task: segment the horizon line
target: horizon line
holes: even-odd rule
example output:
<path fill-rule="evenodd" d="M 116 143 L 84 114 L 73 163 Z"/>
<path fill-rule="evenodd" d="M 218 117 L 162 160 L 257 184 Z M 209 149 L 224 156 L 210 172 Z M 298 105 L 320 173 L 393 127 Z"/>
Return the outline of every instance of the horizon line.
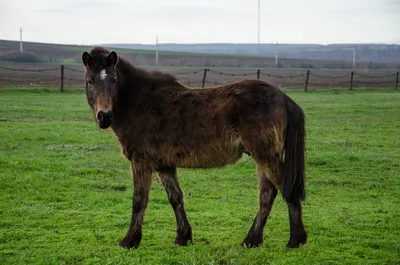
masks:
<path fill-rule="evenodd" d="M 292 42 L 278 42 L 279 45 L 318 45 L 322 46 L 337 45 L 395 45 L 399 46 L 400 42 L 334 42 L 325 44 L 321 43 L 314 43 Z M 226 44 L 234 44 L 255 45 L 276 45 L 276 42 L 259 42 L 261 43 L 253 42 L 193 42 L 189 43 L 171 42 L 161 43 L 159 41 L 158 45 L 172 45 L 170 44 L 179 45 L 201 45 L 214 44 L 212 45 L 219 44 L 223 45 Z M 38 43 L 47 44 L 66 45 L 86 46 L 101 45 L 157 45 L 154 43 L 147 43 L 133 42 L 129 43 L 123 42 L 108 43 L 94 44 L 95 43 L 89 44 L 67 43 L 49 42 L 22 40 L 22 42 L 29 43 Z M 17 39 L 0 39 L 0 41 L 10 41 L 21 42 Z"/>

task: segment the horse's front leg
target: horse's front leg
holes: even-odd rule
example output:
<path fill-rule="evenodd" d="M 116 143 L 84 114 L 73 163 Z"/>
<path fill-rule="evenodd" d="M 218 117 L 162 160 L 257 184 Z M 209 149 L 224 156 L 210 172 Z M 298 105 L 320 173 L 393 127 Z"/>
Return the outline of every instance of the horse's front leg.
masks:
<path fill-rule="evenodd" d="M 142 226 L 144 215 L 148 202 L 152 179 L 152 169 L 148 166 L 140 163 L 136 163 L 132 162 L 131 164 L 133 180 L 134 190 L 132 205 L 132 215 L 130 225 L 128 230 L 126 234 L 123 239 L 119 242 L 119 246 L 126 248 L 138 248 L 142 237 Z"/>
<path fill-rule="evenodd" d="M 163 167 L 156 170 L 159 172 L 160 179 L 165 188 L 171 205 L 175 213 L 177 229 L 177 235 L 175 241 L 176 245 L 184 246 L 188 245 L 189 242 L 193 242 L 192 231 L 191 227 L 188 221 L 185 210 L 184 205 L 183 193 L 180 187 L 176 173 L 176 167 Z"/>

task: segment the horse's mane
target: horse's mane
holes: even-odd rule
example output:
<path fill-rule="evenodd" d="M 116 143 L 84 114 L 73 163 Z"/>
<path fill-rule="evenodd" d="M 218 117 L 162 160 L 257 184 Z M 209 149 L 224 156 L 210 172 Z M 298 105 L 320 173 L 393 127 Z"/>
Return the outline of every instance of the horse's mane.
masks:
<path fill-rule="evenodd" d="M 167 83 L 178 83 L 176 77 L 170 74 L 155 70 L 150 71 L 137 67 L 133 65 L 128 61 L 118 55 L 117 68 L 126 75 L 128 75 L 136 79 L 146 80 L 158 83 L 161 82 L 164 84 Z M 90 54 L 94 60 L 100 62 L 104 60 L 106 56 L 111 52 L 103 47 L 99 46 L 95 46 L 90 52 Z"/>

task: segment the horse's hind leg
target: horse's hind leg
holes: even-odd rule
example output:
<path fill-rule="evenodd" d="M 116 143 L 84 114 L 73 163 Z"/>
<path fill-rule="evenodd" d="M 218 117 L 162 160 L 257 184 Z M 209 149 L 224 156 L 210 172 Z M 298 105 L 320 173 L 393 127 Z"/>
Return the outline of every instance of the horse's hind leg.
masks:
<path fill-rule="evenodd" d="M 169 167 L 167 168 L 158 169 L 159 174 L 161 181 L 164 186 L 168 196 L 168 198 L 175 213 L 177 229 L 177 235 L 175 240 L 175 244 L 183 246 L 187 245 L 189 241 L 193 242 L 191 227 L 187 219 L 186 214 L 184 207 L 183 194 L 178 181 L 176 174 L 176 167 Z"/>
<path fill-rule="evenodd" d="M 257 167 L 258 178 L 259 182 L 259 209 L 251 227 L 246 237 L 241 244 L 241 246 L 252 247 L 256 247 L 260 245 L 263 241 L 263 230 L 272 207 L 274 201 L 277 194 L 277 189 L 272 182 L 268 179 L 266 175 L 260 167 Z"/>
<path fill-rule="evenodd" d="M 288 248 L 298 248 L 301 244 L 305 244 L 307 240 L 307 234 L 305 230 L 302 218 L 302 206 L 299 198 L 296 200 L 292 202 L 286 200 L 287 206 L 288 206 L 290 226 L 290 238 L 286 246 Z"/>

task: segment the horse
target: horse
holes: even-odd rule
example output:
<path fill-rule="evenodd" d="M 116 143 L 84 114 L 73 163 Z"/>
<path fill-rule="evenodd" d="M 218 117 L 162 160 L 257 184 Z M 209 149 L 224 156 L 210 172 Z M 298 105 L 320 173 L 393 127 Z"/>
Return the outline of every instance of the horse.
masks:
<path fill-rule="evenodd" d="M 157 173 L 160 181 L 165 189 L 176 218 L 176 237 L 174 243 L 179 246 L 185 246 L 193 243 L 192 229 L 188 221 L 184 205 L 184 197 L 177 176 L 177 168 L 213 168 L 235 163 L 246 153 L 255 161 L 259 187 L 259 208 L 250 229 L 240 245 L 242 247 L 259 247 L 263 242 L 263 231 L 274 201 L 279 190 L 287 205 L 290 228 L 290 236 L 286 248 L 298 248 L 307 241 L 307 233 L 304 227 L 302 213 L 302 202 L 305 198 L 305 119 L 303 109 L 284 92 L 275 86 L 264 81 L 248 79 L 210 88 L 191 88 L 183 85 L 172 75 L 157 70 L 150 71 L 133 65 L 115 52 L 100 46 L 96 46 L 89 51 L 82 52 L 86 98 L 98 126 L 102 129 L 111 128 L 117 137 L 123 154 L 130 163 L 133 185 L 132 213 L 129 228 L 125 235 L 119 242 L 121 248 L 138 248 L 142 238 L 142 225 L 152 183 L 152 174 Z"/>

